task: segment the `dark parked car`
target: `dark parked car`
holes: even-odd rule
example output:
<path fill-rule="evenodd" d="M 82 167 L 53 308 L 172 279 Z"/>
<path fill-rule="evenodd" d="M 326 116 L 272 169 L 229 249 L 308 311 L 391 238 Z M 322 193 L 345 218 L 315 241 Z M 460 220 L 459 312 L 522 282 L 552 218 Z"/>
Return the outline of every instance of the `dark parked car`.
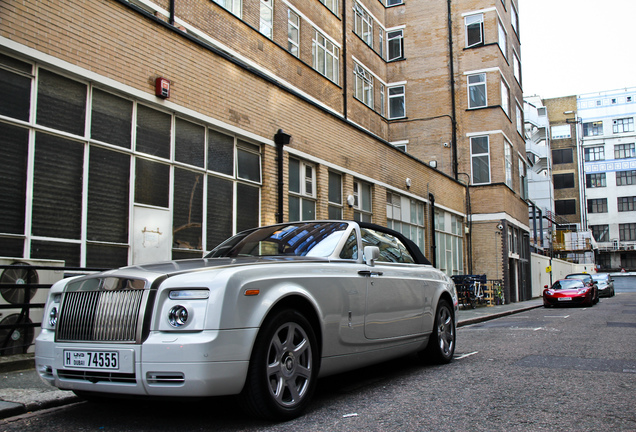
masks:
<path fill-rule="evenodd" d="M 598 288 L 596 283 L 590 274 L 586 273 L 576 273 L 574 274 L 570 274 L 565 277 L 565 279 L 578 279 L 582 281 L 588 287 L 592 289 L 593 295 L 593 302 L 594 304 L 599 301 L 599 297 Z"/>
<path fill-rule="evenodd" d="M 614 282 L 611 276 L 607 273 L 598 273 L 591 276 L 597 284 L 597 288 L 599 297 L 611 297 L 615 295 L 614 286 Z"/>
<path fill-rule="evenodd" d="M 573 305 L 592 306 L 594 303 L 594 290 L 579 279 L 560 279 L 553 283 L 552 287 L 545 286 L 543 293 L 543 301 L 544 307 L 548 307 L 564 305 Z"/>

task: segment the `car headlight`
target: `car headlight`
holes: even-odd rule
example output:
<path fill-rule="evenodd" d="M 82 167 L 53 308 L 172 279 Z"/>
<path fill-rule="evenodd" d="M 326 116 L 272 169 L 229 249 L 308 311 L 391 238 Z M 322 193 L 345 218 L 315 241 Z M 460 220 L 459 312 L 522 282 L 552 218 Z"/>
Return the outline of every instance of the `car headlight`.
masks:
<path fill-rule="evenodd" d="M 183 290 L 176 290 L 170 291 L 169 298 L 172 300 L 186 300 L 205 299 L 209 298 L 209 294 L 210 294 L 208 289 L 185 289 Z"/>
<path fill-rule="evenodd" d="M 42 325 L 44 329 L 55 330 L 59 316 L 61 297 L 61 293 L 55 293 L 50 296 L 46 308 L 46 313 L 45 315 L 46 319 L 44 319 Z"/>
<path fill-rule="evenodd" d="M 168 320 L 171 326 L 178 328 L 183 326 L 187 324 L 188 319 L 189 315 L 188 311 L 186 307 L 182 305 L 176 305 L 170 309 L 168 316 Z"/>
<path fill-rule="evenodd" d="M 204 329 L 205 323 L 205 318 L 208 307 L 208 301 L 210 297 L 210 290 L 207 288 L 173 288 L 163 293 L 161 302 L 160 317 L 158 324 L 158 330 L 163 331 L 200 331 Z"/>

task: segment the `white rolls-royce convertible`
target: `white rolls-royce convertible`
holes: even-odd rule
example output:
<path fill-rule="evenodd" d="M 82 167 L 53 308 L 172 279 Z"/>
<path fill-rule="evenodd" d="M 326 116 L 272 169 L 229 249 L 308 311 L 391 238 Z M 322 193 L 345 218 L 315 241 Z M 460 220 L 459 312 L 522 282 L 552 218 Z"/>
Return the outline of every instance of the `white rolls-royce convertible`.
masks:
<path fill-rule="evenodd" d="M 380 226 L 349 221 L 304 221 L 245 230 L 222 243 L 203 258 L 127 267 L 96 274 L 65 279 L 52 286 L 40 334 L 36 342 L 36 367 L 41 377 L 52 385 L 90 399 L 108 396 L 202 397 L 237 394 L 242 406 L 255 416 L 283 421 L 300 415 L 310 402 L 317 378 L 415 353 L 438 364 L 451 362 L 455 350 L 457 295 L 452 280 L 429 263 L 415 244 L 400 233 Z"/>

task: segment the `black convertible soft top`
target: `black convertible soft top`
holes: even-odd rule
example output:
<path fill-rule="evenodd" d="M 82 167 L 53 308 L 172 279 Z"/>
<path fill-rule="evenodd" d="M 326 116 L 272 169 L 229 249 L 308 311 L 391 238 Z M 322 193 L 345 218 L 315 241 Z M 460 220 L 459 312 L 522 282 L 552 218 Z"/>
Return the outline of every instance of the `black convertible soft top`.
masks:
<path fill-rule="evenodd" d="M 431 265 L 431 263 L 425 256 L 415 242 L 414 242 L 405 236 L 401 233 L 392 229 L 382 226 L 376 224 L 364 222 L 359 222 L 355 221 L 361 228 L 365 228 L 372 229 L 376 231 L 383 232 L 394 236 L 404 243 L 407 248 L 413 257 L 416 263 L 419 264 Z"/>

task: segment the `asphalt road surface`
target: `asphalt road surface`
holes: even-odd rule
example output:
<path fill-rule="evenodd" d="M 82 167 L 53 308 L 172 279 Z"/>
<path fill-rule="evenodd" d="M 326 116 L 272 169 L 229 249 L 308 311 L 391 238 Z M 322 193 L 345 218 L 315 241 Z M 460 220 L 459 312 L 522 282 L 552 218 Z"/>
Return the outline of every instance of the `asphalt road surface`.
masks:
<path fill-rule="evenodd" d="M 616 297 L 601 299 L 600 303 L 590 308 L 538 309 L 458 329 L 458 348 L 453 363 L 442 366 L 421 365 L 414 355 L 358 371 L 321 380 L 313 402 L 304 417 L 285 423 L 268 423 L 245 417 L 231 398 L 208 399 L 196 402 L 147 402 L 136 400 L 105 404 L 81 403 L 66 407 L 38 412 L 0 421 L 0 431 L 263 431 L 578 431 L 636 431 L 636 291 L 627 278 L 617 280 Z"/>

